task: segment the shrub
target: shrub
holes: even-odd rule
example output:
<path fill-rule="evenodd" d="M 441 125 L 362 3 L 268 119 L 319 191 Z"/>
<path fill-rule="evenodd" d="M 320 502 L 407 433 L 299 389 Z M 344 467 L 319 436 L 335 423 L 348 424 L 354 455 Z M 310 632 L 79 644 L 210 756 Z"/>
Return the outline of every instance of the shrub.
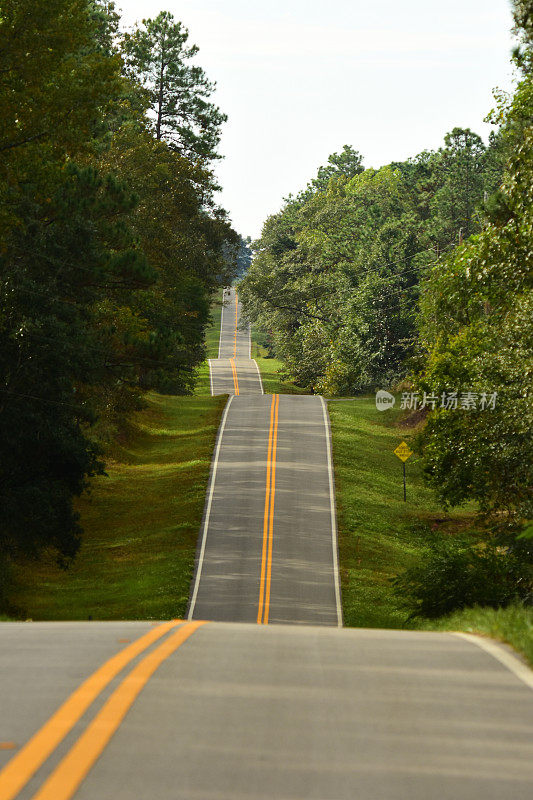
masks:
<path fill-rule="evenodd" d="M 408 569 L 393 580 L 394 591 L 401 597 L 406 608 L 411 609 L 410 617 L 419 616 L 436 618 L 462 608 L 477 605 L 498 608 L 506 606 L 515 601 L 527 601 L 533 593 L 533 571 L 529 550 L 503 548 L 493 543 L 473 543 L 465 538 L 436 539 L 431 542 L 421 563 Z"/>

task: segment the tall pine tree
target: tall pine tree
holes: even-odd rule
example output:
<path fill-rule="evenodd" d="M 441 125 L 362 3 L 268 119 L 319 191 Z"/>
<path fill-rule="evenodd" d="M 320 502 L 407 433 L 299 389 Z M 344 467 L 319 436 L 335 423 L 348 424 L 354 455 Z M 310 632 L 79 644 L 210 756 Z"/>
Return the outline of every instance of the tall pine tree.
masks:
<path fill-rule="evenodd" d="M 165 140 L 182 154 L 194 161 L 208 162 L 218 157 L 216 150 L 220 139 L 220 128 L 227 118 L 209 99 L 215 88 L 215 84 L 209 81 L 201 67 L 190 62 L 198 52 L 198 46 L 188 44 L 189 31 L 168 12 L 163 11 L 154 19 L 145 19 L 134 32 L 125 34 L 123 40 L 123 55 L 129 72 L 140 78 L 148 92 L 153 113 L 156 138 Z"/>

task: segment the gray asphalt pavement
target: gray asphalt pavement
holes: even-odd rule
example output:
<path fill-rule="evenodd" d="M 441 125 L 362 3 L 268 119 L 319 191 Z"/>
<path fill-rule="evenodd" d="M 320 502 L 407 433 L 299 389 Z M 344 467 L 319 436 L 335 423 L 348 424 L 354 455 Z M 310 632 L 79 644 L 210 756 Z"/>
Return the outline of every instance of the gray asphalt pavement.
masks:
<path fill-rule="evenodd" d="M 336 555 L 336 530 L 331 496 L 327 413 L 320 397 L 304 396 L 249 396 L 232 397 L 221 429 L 219 445 L 215 456 L 200 542 L 190 610 L 190 618 L 242 622 L 299 623 L 333 625 L 341 624 Z"/>
<path fill-rule="evenodd" d="M 67 799 L 72 791 L 78 800 L 318 800 L 529 800 L 533 786 L 533 693 L 515 674 L 474 644 L 449 634 L 400 631 L 338 629 L 331 627 L 210 623 L 198 629 L 157 668 L 98 757 L 93 754 L 107 734 L 105 711 L 110 692 L 119 695 L 132 666 L 112 682 L 17 797 Z M 0 749 L 0 765 L 5 764 L 76 685 L 83 681 L 101 660 L 129 645 L 117 642 L 151 630 L 148 623 L 5 623 L 0 624 L 0 664 L 3 682 L 0 697 L 0 741 L 14 741 L 15 751 Z M 97 713 L 92 746 L 75 744 L 91 733 L 89 723 Z M 65 771 L 69 751 L 74 753 L 73 768 Z M 6 787 L 0 771 L 0 798 Z M 147 652 L 153 656 L 160 639 Z M 138 671 L 139 659 L 131 664 Z"/>
<path fill-rule="evenodd" d="M 261 378 L 256 361 L 251 359 L 239 358 L 232 359 L 227 358 L 209 360 L 212 389 L 212 395 L 225 394 L 236 395 L 263 394 Z"/>

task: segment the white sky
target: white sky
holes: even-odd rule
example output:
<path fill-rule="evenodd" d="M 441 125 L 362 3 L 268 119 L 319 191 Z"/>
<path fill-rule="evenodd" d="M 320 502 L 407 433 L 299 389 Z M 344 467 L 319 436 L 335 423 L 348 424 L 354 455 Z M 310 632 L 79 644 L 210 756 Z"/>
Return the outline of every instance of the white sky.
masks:
<path fill-rule="evenodd" d="M 508 0 L 261 0 L 116 0 L 126 26 L 145 17 L 155 17 L 160 10 L 169 10 L 190 29 L 190 42 L 200 46 L 197 61 L 218 86 L 214 100 L 227 115 L 220 151 L 226 158 L 216 168 L 223 190 L 218 201 L 227 209 L 238 232 L 257 237 L 267 216 L 279 210 L 284 196 L 301 190 L 331 154 L 349 143 L 362 153 L 365 166 L 375 167 L 441 146 L 444 134 L 455 126 L 470 127 L 486 139 L 491 128 L 482 120 L 493 105 L 492 88 L 511 89 L 512 16 Z"/>

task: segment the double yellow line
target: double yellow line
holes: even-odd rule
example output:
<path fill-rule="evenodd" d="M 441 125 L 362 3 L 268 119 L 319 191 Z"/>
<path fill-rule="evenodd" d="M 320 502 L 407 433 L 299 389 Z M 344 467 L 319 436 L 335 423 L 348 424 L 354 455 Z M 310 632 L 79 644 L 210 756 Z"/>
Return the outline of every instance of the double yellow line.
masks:
<path fill-rule="evenodd" d="M 235 361 L 237 346 L 237 339 L 238 317 L 238 296 L 235 292 L 235 315 L 234 338 L 234 351 L 233 356 L 230 361 L 232 367 L 234 386 L 234 391 L 235 395 L 240 395 L 238 381 L 237 370 Z"/>
<path fill-rule="evenodd" d="M 278 426 L 279 395 L 273 395 L 271 405 L 269 439 L 267 457 L 267 468 L 263 532 L 262 555 L 259 600 L 257 620 L 258 624 L 268 624 L 269 612 L 273 545 L 273 529 L 275 494 L 277 437 Z"/>
<path fill-rule="evenodd" d="M 239 386 L 236 365 L 234 359 L 231 359 L 230 362 L 232 367 L 234 386 L 234 391 L 235 395 L 239 395 L 240 394 L 239 390 Z"/>
<path fill-rule="evenodd" d="M 87 679 L 63 704 L 43 726 L 9 762 L 0 773 L 0 800 L 13 800 L 73 728 L 93 703 L 116 676 L 138 656 L 174 628 L 179 626 L 177 630 L 140 660 L 124 678 L 58 765 L 31 800 L 70 800 L 118 728 L 137 697 L 158 667 L 205 622 L 197 621 L 184 624 L 179 620 L 159 625 L 110 659 Z"/>

